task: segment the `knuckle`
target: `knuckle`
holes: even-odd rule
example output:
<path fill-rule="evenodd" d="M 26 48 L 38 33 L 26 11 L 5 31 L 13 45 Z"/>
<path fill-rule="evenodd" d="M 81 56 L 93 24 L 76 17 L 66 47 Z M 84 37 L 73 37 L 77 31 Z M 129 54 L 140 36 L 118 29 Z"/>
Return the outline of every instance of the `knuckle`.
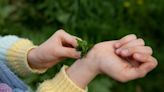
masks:
<path fill-rule="evenodd" d="M 148 49 L 152 51 L 152 48 L 149 46 L 147 46 Z"/>
<path fill-rule="evenodd" d="M 153 54 L 153 51 L 151 47 L 147 46 L 147 48 L 150 52 L 150 54 Z"/>
<path fill-rule="evenodd" d="M 138 41 L 143 45 L 145 45 L 145 41 L 141 38 L 139 38 Z"/>
<path fill-rule="evenodd" d="M 120 43 L 123 44 L 127 42 L 134 37 L 131 36 L 133 35 L 128 35 L 124 37 L 119 40 Z"/>
<path fill-rule="evenodd" d="M 132 37 L 130 38 L 137 39 L 137 36 L 134 34 L 129 35 Z"/>
<path fill-rule="evenodd" d="M 131 34 L 126 36 L 120 40 L 120 43 L 125 43 L 131 40 L 133 40 L 137 39 L 136 35 L 135 34 Z"/>
<path fill-rule="evenodd" d="M 120 41 L 121 44 L 123 44 L 127 42 L 131 39 L 131 37 L 127 37 L 121 40 Z"/>
<path fill-rule="evenodd" d="M 61 34 L 65 32 L 63 29 L 61 29 L 55 32 L 58 34 Z"/>
<path fill-rule="evenodd" d="M 149 63 L 148 69 L 151 70 L 155 68 L 156 66 L 156 64 L 155 63 L 151 63 L 150 65 Z"/>
<path fill-rule="evenodd" d="M 57 30 L 60 32 L 65 32 L 63 29 L 59 29 L 61 30 Z"/>
<path fill-rule="evenodd" d="M 153 67 L 155 67 L 159 64 L 158 63 L 157 59 L 153 58 Z"/>

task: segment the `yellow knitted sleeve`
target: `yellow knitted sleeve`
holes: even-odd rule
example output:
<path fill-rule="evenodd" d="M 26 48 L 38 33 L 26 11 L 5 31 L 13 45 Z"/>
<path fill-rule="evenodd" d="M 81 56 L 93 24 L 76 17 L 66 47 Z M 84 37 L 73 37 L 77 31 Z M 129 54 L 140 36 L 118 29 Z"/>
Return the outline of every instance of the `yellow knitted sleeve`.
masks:
<path fill-rule="evenodd" d="M 7 58 L 7 62 L 11 69 L 12 69 L 17 73 L 22 76 L 24 76 L 31 73 L 31 72 L 36 73 L 44 73 L 47 69 L 42 70 L 32 69 L 29 65 L 27 59 L 28 52 L 32 49 L 36 47 L 33 44 L 30 40 L 26 39 L 19 39 L 10 46 L 7 50 L 6 56 Z M 40 85 L 37 90 L 37 92 L 86 92 L 88 91 L 80 88 L 74 83 L 72 81 L 67 75 L 65 71 L 65 69 L 68 67 L 64 66 L 61 70 L 53 79 L 47 80 L 40 84 Z"/>
<path fill-rule="evenodd" d="M 12 44 L 10 48 L 7 51 L 7 58 L 8 64 L 11 68 L 12 69 L 17 73 L 22 76 L 24 76 L 31 73 L 31 72 L 34 73 L 42 73 L 46 71 L 46 69 L 42 70 L 32 69 L 29 65 L 27 59 L 28 52 L 32 49 L 36 47 L 37 46 L 34 46 L 32 42 L 30 40 L 26 39 L 19 39 L 19 40 Z"/>
<path fill-rule="evenodd" d="M 57 77 L 52 78 L 54 79 L 44 81 L 38 88 L 37 92 L 87 92 L 87 90 L 82 89 L 78 87 L 75 83 L 73 83 L 67 75 L 65 71 L 65 70 L 67 67 L 68 66 L 64 66 L 61 70 L 56 76 Z"/>

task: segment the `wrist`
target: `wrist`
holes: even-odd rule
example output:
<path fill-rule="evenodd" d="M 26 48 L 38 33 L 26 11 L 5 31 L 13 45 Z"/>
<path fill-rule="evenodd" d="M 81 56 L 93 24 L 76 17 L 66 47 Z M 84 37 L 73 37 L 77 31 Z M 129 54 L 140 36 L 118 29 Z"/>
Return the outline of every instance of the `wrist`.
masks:
<path fill-rule="evenodd" d="M 37 51 L 38 48 L 34 48 L 30 50 L 27 57 L 28 62 L 29 66 L 33 69 L 43 69 L 42 65 L 39 58 Z"/>
<path fill-rule="evenodd" d="M 88 71 L 98 75 L 99 73 L 100 75 L 100 72 L 99 65 L 97 61 L 92 61 L 95 60 L 87 57 L 84 58 L 79 60 L 79 62 L 83 62 L 81 63 L 86 67 Z"/>
<path fill-rule="evenodd" d="M 92 80 L 100 73 L 95 69 L 95 71 L 93 68 L 89 67 L 88 63 L 86 62 L 91 62 L 93 61 L 89 61 L 86 59 L 79 59 L 81 60 L 77 60 L 71 67 L 66 70 L 68 71 L 66 71 L 69 77 L 75 84 L 81 88 L 84 88 L 82 89 L 86 88 L 86 87 L 90 82 Z"/>

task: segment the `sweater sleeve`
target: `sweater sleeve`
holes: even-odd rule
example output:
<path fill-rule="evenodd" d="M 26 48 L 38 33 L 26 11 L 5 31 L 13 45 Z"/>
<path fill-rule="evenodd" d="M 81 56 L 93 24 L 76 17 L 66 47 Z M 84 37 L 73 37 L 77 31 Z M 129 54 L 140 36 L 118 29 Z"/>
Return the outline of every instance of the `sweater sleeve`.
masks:
<path fill-rule="evenodd" d="M 19 38 L 16 36 L 6 36 L 1 38 L 0 39 L 0 60 L 3 59 L 3 61 L 7 61 L 4 63 L 7 63 L 8 66 L 17 73 L 22 76 L 22 75 L 26 75 L 32 73 L 30 72 L 37 73 L 44 73 L 46 70 L 47 69 L 41 70 L 32 69 L 28 64 L 27 57 L 28 52 L 32 49 L 36 47 L 33 44 L 30 40 L 26 39 Z M 84 90 L 80 88 L 74 83 L 72 81 L 67 75 L 65 71 L 65 69 L 68 67 L 64 66 L 61 70 L 53 79 L 47 80 L 40 84 L 40 86 L 38 88 L 37 92 L 87 92 L 87 90 Z"/>
<path fill-rule="evenodd" d="M 86 90 L 80 88 L 73 82 L 72 81 L 68 76 L 65 71 L 67 67 L 68 66 L 63 66 L 63 68 L 61 70 L 53 79 L 44 81 L 38 88 L 37 92 L 87 92 L 87 88 Z"/>
<path fill-rule="evenodd" d="M 43 73 L 47 70 L 46 69 L 42 70 L 32 69 L 29 65 L 27 59 L 27 55 L 30 50 L 36 47 L 31 41 L 27 39 L 19 38 L 16 36 L 8 35 L 10 36 L 1 37 L 0 40 L 0 59 L 3 59 L 1 60 L 6 61 L 5 63 L 15 72 L 19 74 L 20 76 L 24 76 L 29 74 L 32 73 Z"/>

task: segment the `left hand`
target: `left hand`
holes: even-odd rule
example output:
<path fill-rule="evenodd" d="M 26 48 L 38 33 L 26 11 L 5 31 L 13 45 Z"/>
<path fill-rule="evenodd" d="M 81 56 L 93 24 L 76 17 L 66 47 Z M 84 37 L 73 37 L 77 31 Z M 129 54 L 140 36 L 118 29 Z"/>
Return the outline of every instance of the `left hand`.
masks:
<path fill-rule="evenodd" d="M 89 62 L 85 62 L 86 64 L 92 72 L 97 72 L 97 74 L 103 73 L 121 82 L 124 82 L 132 80 L 143 77 L 149 72 L 157 66 L 157 60 L 152 56 L 152 49 L 150 48 L 151 47 L 145 46 L 144 40 L 140 39 L 136 39 L 138 38 L 134 35 L 129 35 L 125 37 L 124 37 L 121 39 L 116 41 L 112 41 L 102 42 L 95 45 L 87 55 L 86 58 L 81 59 Z"/>
<path fill-rule="evenodd" d="M 28 62 L 31 67 L 35 69 L 46 69 L 51 67 L 56 64 L 62 60 L 66 58 L 76 58 L 76 59 L 80 58 L 80 53 L 75 50 L 77 49 L 75 49 L 78 45 L 76 39 L 78 38 L 67 33 L 63 30 L 58 30 L 60 31 L 54 32 L 56 33 L 52 36 L 45 42 L 36 48 L 31 50 L 28 55 Z"/>
<path fill-rule="evenodd" d="M 157 60 L 152 56 L 152 50 L 150 47 L 144 46 L 144 41 L 141 39 L 136 39 L 138 38 L 134 35 L 128 35 L 120 40 L 114 41 L 108 41 L 99 43 L 94 46 L 88 53 L 85 57 L 76 61 L 71 67 L 67 69 L 67 73 L 70 79 L 77 85 L 82 88 L 85 88 L 91 80 L 93 80 L 98 74 L 102 74 L 102 73 L 107 75 L 118 81 L 122 82 L 126 82 L 132 80 L 143 77 L 149 72 L 157 66 Z"/>

